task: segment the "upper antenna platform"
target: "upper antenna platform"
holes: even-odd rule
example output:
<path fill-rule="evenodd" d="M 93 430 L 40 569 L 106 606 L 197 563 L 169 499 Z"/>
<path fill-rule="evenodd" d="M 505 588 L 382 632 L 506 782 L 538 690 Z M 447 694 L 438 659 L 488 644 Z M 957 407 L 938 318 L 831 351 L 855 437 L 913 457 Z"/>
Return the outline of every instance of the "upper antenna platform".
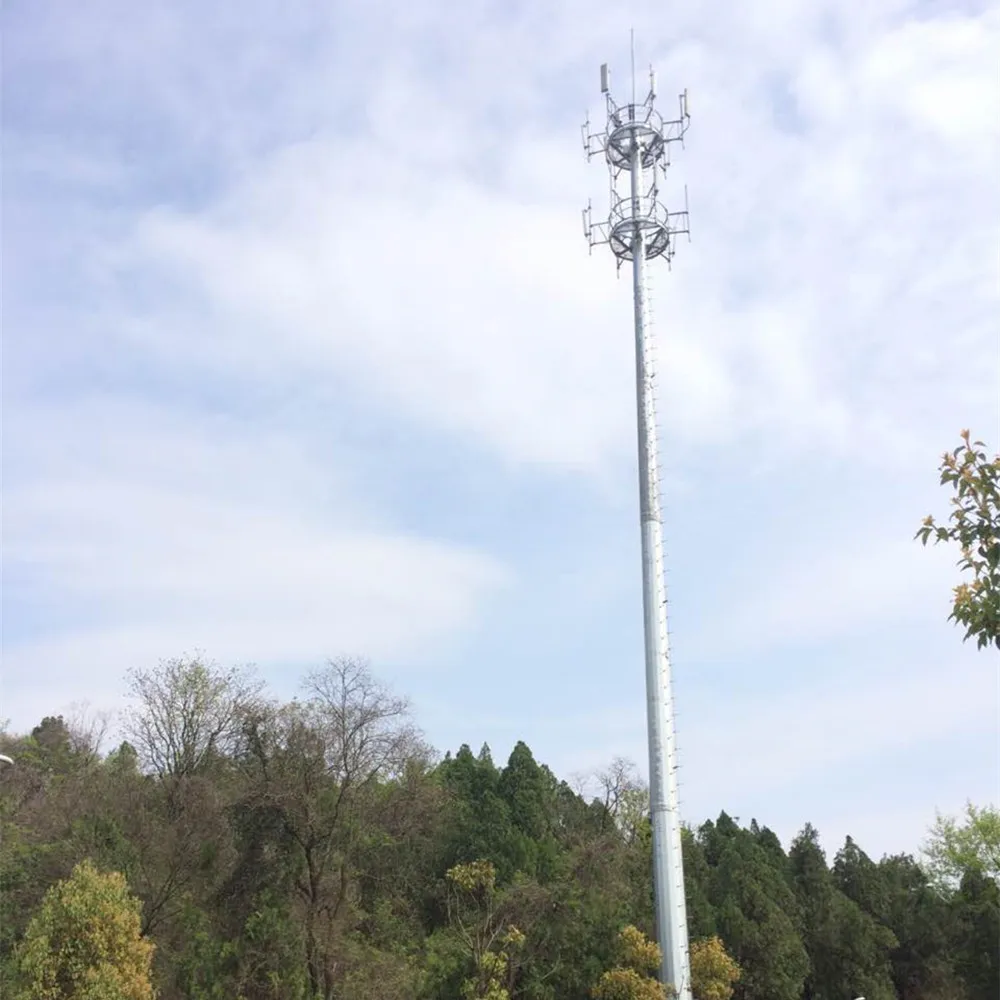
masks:
<path fill-rule="evenodd" d="M 609 244 L 618 264 L 633 259 L 639 246 L 645 259 L 663 256 L 669 261 L 673 254 L 673 237 L 682 233 L 689 235 L 686 196 L 684 211 L 669 212 L 659 200 L 659 175 L 665 176 L 669 161 L 669 145 L 674 142 L 682 142 L 690 121 L 686 90 L 679 97 L 678 119 L 665 120 L 655 106 L 656 94 L 655 72 L 650 68 L 648 94 L 640 104 L 634 97 L 635 83 L 633 74 L 633 100 L 619 105 L 610 94 L 610 73 L 607 64 L 602 64 L 600 71 L 601 91 L 606 101 L 606 122 L 603 131 L 592 133 L 588 115 L 582 129 L 584 148 L 588 158 L 602 153 L 609 168 L 609 213 L 607 221 L 593 223 L 590 205 L 583 213 L 584 231 L 590 245 Z M 619 181 L 627 171 L 631 181 L 629 194 L 618 193 Z"/>

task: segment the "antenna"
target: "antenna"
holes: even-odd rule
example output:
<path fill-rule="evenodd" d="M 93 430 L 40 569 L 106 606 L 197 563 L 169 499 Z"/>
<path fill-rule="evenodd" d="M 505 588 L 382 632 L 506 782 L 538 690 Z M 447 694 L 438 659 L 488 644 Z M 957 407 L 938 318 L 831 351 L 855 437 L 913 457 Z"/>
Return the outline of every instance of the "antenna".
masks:
<path fill-rule="evenodd" d="M 609 92 L 607 65 L 601 67 L 602 93 L 606 99 L 607 119 L 604 131 L 592 134 L 588 120 L 583 129 L 586 156 L 603 154 L 609 171 L 610 203 L 607 221 L 592 222 L 590 203 L 584 211 L 584 233 L 590 247 L 609 244 L 619 270 L 626 261 L 632 264 L 640 478 L 640 520 L 643 570 L 643 607 L 651 817 L 653 837 L 653 877 L 658 941 L 662 957 L 660 980 L 673 986 L 678 1000 L 692 1000 L 686 907 L 681 846 L 676 747 L 667 626 L 652 354 L 653 341 L 647 297 L 647 261 L 660 256 L 671 262 L 676 235 L 689 232 L 686 187 L 684 211 L 669 212 L 659 199 L 658 176 L 667 174 L 669 144 L 682 140 L 689 123 L 686 91 L 679 97 L 680 117 L 666 122 L 655 108 L 656 80 L 651 68 L 649 96 L 640 105 L 635 98 L 634 31 L 631 35 L 632 101 L 619 106 Z"/>
<path fill-rule="evenodd" d="M 636 104 L 635 77 L 635 55 L 634 32 L 634 28 L 630 28 L 630 48 L 631 70 L 632 96 L 632 104 Z"/>

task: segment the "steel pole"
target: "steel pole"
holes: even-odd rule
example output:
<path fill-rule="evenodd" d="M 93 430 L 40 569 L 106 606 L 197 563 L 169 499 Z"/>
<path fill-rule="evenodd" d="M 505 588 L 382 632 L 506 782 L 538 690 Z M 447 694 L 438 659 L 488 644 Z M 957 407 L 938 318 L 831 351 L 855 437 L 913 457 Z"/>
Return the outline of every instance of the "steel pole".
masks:
<path fill-rule="evenodd" d="M 659 495 L 657 437 L 647 302 L 645 244 L 641 226 L 643 170 L 639 137 L 633 137 L 631 160 L 631 192 L 634 227 L 632 248 L 638 427 L 638 444 L 648 742 L 655 906 L 658 942 L 662 953 L 661 982 L 672 984 L 680 1000 L 691 1000 L 687 925 L 676 776 L 676 761 L 666 611 L 666 592 L 663 571 L 662 528 Z"/>

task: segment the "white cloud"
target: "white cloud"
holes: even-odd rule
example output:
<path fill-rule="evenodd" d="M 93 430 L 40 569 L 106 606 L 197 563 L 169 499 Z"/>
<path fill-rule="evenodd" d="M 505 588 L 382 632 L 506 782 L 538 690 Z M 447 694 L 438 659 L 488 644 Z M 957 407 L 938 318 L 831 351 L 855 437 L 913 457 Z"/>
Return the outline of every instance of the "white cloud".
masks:
<path fill-rule="evenodd" d="M 875 704 L 926 713 L 944 660 L 907 684 L 864 646 L 864 632 L 887 620 L 923 638 L 942 615 L 954 567 L 909 541 L 927 495 L 916 487 L 913 512 L 883 498 L 920 475 L 933 487 L 933 460 L 964 424 L 988 434 L 997 423 L 996 268 L 1000 18 L 996 10 L 934 13 L 894 0 L 851 8 L 818 2 L 683 8 L 665 19 L 661 4 L 546 4 L 501 12 L 475 1 L 443 16 L 435 5 L 195 5 L 104 1 L 13 38 L 5 55 L 16 89 L 4 122 L 16 170 L 4 190 L 18 214 L 5 242 L 5 356 L 5 606 L 51 616 L 43 637 L 5 646 L 6 693 L 28 717 L 100 689 L 113 699 L 121 668 L 199 646 L 216 658 L 285 663 L 354 648 L 380 660 L 436 650 L 479 621 L 485 599 L 514 576 L 501 559 L 395 529 L 418 520 L 407 495 L 375 495 L 332 421 L 309 439 L 282 426 L 277 401 L 307 391 L 416 428 L 430 442 L 460 438 L 468 455 L 589 476 L 590 487 L 619 483 L 634 454 L 629 281 L 615 282 L 607 253 L 587 259 L 577 214 L 589 194 L 601 206 L 605 174 L 579 154 L 576 108 L 597 110 L 596 64 L 611 57 L 616 85 L 625 83 L 627 22 L 657 64 L 664 109 L 674 88 L 690 87 L 694 123 L 666 190 L 672 208 L 689 183 L 694 241 L 655 282 L 665 476 L 687 486 L 673 529 L 695 531 L 704 550 L 680 587 L 706 595 L 695 615 L 713 628 L 680 645 L 726 656 L 735 671 L 752 659 L 850 642 L 873 675 L 861 708 L 823 685 L 771 705 L 751 699 L 701 719 L 724 756 L 704 755 L 703 788 L 728 754 L 747 762 L 734 773 L 780 767 L 785 750 L 761 740 L 791 717 L 806 760 L 823 769 L 839 760 L 829 720 L 842 712 L 877 761 L 903 738 L 879 732 Z M 568 774 L 596 753 L 645 755 L 639 711 L 567 722 L 541 757 Z M 942 733 L 985 719 L 968 676 L 943 697 Z M 162 410 L 87 400 L 86 393 L 143 392 L 151 372 L 176 388 Z M 838 503 L 821 504 L 813 477 L 832 468 L 868 482 L 864 495 L 837 484 Z M 452 718 L 483 698 L 479 678 L 440 710 Z M 698 522 L 697 498 L 728 498 L 717 523 Z M 511 480 L 491 465 L 492 501 L 503 507 Z M 208 397 L 224 409 L 236 401 L 242 417 L 210 418 Z M 774 483 L 742 505 L 746 477 Z M 759 545 L 734 552 L 734 533 L 752 533 Z"/>
<path fill-rule="evenodd" d="M 510 582 L 510 571 L 496 560 L 475 551 L 379 526 L 377 510 L 364 515 L 342 500 L 336 476 L 323 473 L 316 457 L 272 433 L 257 438 L 252 427 L 164 427 L 164 415 L 121 404 L 74 408 L 44 415 L 30 455 L 13 456 L 34 472 L 5 491 L 5 580 L 24 597 L 34 593 L 57 602 L 63 618 L 38 637 L 8 638 L 4 648 L 5 712 L 21 725 L 32 723 L 31 711 L 50 710 L 54 684 L 61 702 L 90 697 L 94 686 L 115 686 L 125 669 L 198 648 L 224 662 L 313 663 L 343 653 L 404 661 L 417 659 L 474 625 L 485 597 Z"/>
<path fill-rule="evenodd" d="M 226 364 L 245 352 L 267 358 L 269 371 L 317 366 L 329 372 L 348 372 L 384 402 L 401 402 L 409 416 L 484 440 L 506 456 L 585 466 L 619 449 L 629 427 L 628 383 L 619 382 L 608 406 L 606 370 L 627 364 L 627 354 L 596 323 L 609 320 L 614 287 L 585 281 L 586 261 L 552 213 L 496 203 L 468 186 L 428 185 L 417 207 L 392 198 L 371 199 L 373 186 L 392 192 L 392 177 L 338 169 L 339 155 L 332 145 L 314 144 L 296 151 L 265 181 L 260 203 L 282 207 L 256 212 L 257 198 L 240 191 L 220 214 L 239 223 L 183 220 L 160 215 L 149 220 L 141 235 L 143 249 L 157 261 L 195 275 L 220 323 L 205 348 Z M 206 332 L 203 316 L 195 316 L 183 348 L 197 355 Z M 588 340 L 588 350 L 573 350 L 572 316 L 580 318 L 579 336 Z M 178 330 L 173 326 L 162 334 L 176 350 Z M 357 191 L 347 202 L 338 200 L 335 191 Z"/>
<path fill-rule="evenodd" d="M 889 32 L 872 46 L 862 64 L 856 91 L 856 97 L 874 102 L 932 139 L 940 139 L 959 145 L 967 156 L 980 157 L 988 151 L 995 155 L 1000 133 L 1000 90 L 997 86 L 995 40 L 1000 28 L 1000 12 L 995 7 L 974 18 L 955 13 L 931 19 L 908 21 Z"/>
<path fill-rule="evenodd" d="M 779 544 L 766 570 L 745 566 L 728 580 L 728 591 L 719 597 L 725 612 L 723 625 L 713 619 L 689 639 L 689 654 L 713 659 L 822 644 L 879 629 L 903 630 L 914 623 L 943 619 L 947 613 L 947 602 L 956 574 L 954 553 L 946 548 L 924 548 L 912 538 L 913 532 L 894 532 L 895 520 L 881 530 L 846 543 L 830 544 L 832 535 L 793 535 Z M 843 526 L 846 536 L 851 526 Z"/>
<path fill-rule="evenodd" d="M 333 120 L 318 120 L 315 137 L 249 160 L 220 198 L 199 211 L 160 208 L 139 218 L 135 241 L 123 247 L 126 283 L 139 271 L 166 281 L 150 320 L 159 349 L 270 381 L 289 371 L 344 373 L 381 402 L 428 426 L 465 436 L 506 459 L 596 471 L 631 451 L 631 378 L 628 282 L 614 283 L 610 259 L 588 261 L 574 221 L 579 203 L 603 190 L 603 168 L 585 169 L 568 122 L 545 122 L 541 100 L 550 71 L 596 41 L 596 20 L 568 34 L 548 65 L 539 57 L 557 22 L 530 17 L 541 37 L 529 37 L 517 18 L 480 38 L 453 26 L 441 78 L 404 76 L 409 61 L 380 77 L 366 102 L 370 124 L 361 135 L 344 135 Z M 690 145 L 667 197 L 675 201 L 685 175 L 694 189 L 696 244 L 684 250 L 674 277 L 660 276 L 655 310 L 662 343 L 663 414 L 685 444 L 742 440 L 766 447 L 845 449 L 862 434 L 893 443 L 928 426 L 926 404 L 915 405 L 913 385 L 933 393 L 935 414 L 970 399 L 980 411 L 991 397 L 987 373 L 955 356 L 940 336 L 946 322 L 972 355 L 984 355 L 996 306 L 995 261 L 985 251 L 996 232 L 984 205 L 997 203 L 991 172 L 1000 160 L 990 127 L 997 101 L 989 52 L 1000 31 L 995 13 L 915 23 L 890 21 L 886 10 L 849 29 L 851 46 L 823 41 L 828 18 L 820 6 L 806 12 L 775 7 L 804 45 L 766 48 L 777 32 L 750 19 L 756 47 L 748 53 L 743 36 L 712 26 L 710 36 L 677 47 L 655 31 L 647 44 L 670 55 L 671 75 L 698 95 Z M 792 133 L 775 117 L 773 80 L 787 75 L 802 126 Z M 931 96 L 954 92 L 962 111 L 945 122 Z M 430 25 L 417 17 L 405 29 L 423 38 Z M 483 17 L 478 8 L 467 13 L 470 33 Z M 568 129 L 563 143 L 552 139 L 554 126 Z M 516 63 L 509 87 L 497 77 Z M 504 118 L 501 131 L 486 109 Z"/>

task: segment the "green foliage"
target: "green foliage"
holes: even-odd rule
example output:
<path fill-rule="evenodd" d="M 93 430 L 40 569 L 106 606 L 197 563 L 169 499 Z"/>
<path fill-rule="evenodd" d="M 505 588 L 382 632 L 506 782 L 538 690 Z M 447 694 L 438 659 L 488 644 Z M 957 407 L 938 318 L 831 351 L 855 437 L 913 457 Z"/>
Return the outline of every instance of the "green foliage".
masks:
<path fill-rule="evenodd" d="M 546 777 L 534 758 L 529 748 L 520 740 L 515 746 L 504 769 L 499 778 L 498 787 L 499 793 L 509 807 L 512 823 L 527 837 L 539 842 L 546 837 L 549 827 L 547 804 L 550 796 Z"/>
<path fill-rule="evenodd" d="M 185 947 L 175 960 L 176 970 L 176 982 L 185 997 L 195 1000 L 225 1000 L 231 990 L 237 944 L 220 938 L 206 913 L 194 907 L 187 907 L 179 922 L 184 929 Z"/>
<path fill-rule="evenodd" d="M 596 1000 L 665 1000 L 667 993 L 664 986 L 632 969 L 618 968 L 605 972 L 593 990 L 592 995 Z"/>
<path fill-rule="evenodd" d="M 503 982 L 508 967 L 507 956 L 494 952 L 485 952 L 477 963 L 474 976 L 464 979 L 461 990 L 462 1000 L 509 1000 L 510 995 Z"/>
<path fill-rule="evenodd" d="M 790 885 L 790 873 L 783 853 L 778 857 L 759 844 L 753 833 L 739 829 L 723 812 L 716 824 L 705 823 L 699 832 L 699 838 L 712 868 L 710 898 L 715 909 L 717 930 L 727 949 L 743 970 L 741 988 L 743 997 L 766 1000 L 800 1000 L 810 963 L 799 928 L 801 917 L 798 901 Z"/>
<path fill-rule="evenodd" d="M 711 872 L 703 846 L 689 827 L 685 826 L 681 830 L 683 864 L 685 876 L 685 887 L 689 935 L 693 940 L 714 937 L 716 933 L 715 911 L 707 896 Z"/>
<path fill-rule="evenodd" d="M 47 892 L 39 911 L 29 924 L 24 940 L 18 950 L 18 965 L 22 983 L 20 994 L 21 1000 L 152 1000 L 154 995 L 150 979 L 153 944 L 140 936 L 140 903 L 129 894 L 125 878 L 118 873 L 101 873 L 89 861 L 78 864 L 68 879 L 57 883 Z"/>
<path fill-rule="evenodd" d="M 882 923 L 887 922 L 890 902 L 888 884 L 881 870 L 848 835 L 843 847 L 836 855 L 832 871 L 834 884 L 849 899 L 858 905 L 863 911 Z"/>
<path fill-rule="evenodd" d="M 255 710 L 261 686 L 245 671 L 238 668 L 224 668 L 196 657 L 191 659 L 180 658 L 163 661 L 153 670 L 131 670 L 128 681 L 134 704 L 125 715 L 125 727 L 140 760 L 157 775 L 179 777 L 197 774 L 210 764 L 218 754 L 233 749 L 246 714 Z"/>
<path fill-rule="evenodd" d="M 647 795 L 631 764 L 617 759 L 598 778 L 598 794 L 590 801 L 556 778 L 519 742 L 501 770 L 486 746 L 476 755 L 466 746 L 436 764 L 406 720 L 405 702 L 389 695 L 357 664 L 342 660 L 311 676 L 302 702 L 266 704 L 246 694 L 233 715 L 212 716 L 205 701 L 180 699 L 181 718 L 226 720 L 215 741 L 182 731 L 181 752 L 122 744 L 102 760 L 66 721 L 50 716 L 28 736 L 0 735 L 0 749 L 19 760 L 0 775 L 0 996 L 26 995 L 20 960 L 42 962 L 37 928 L 44 905 L 83 860 L 123 874 L 134 896 L 129 919 L 140 943 L 156 945 L 151 978 L 161 1000 L 583 1000 L 592 996 L 661 998 L 651 885 L 652 852 Z M 926 866 L 906 856 L 873 861 L 849 838 L 829 867 L 810 826 L 786 853 L 775 834 L 753 821 L 745 829 L 727 815 L 681 835 L 696 1000 L 891 1000 L 997 1000 L 1000 900 L 995 875 L 995 811 L 988 808 L 936 826 Z M 158 673 L 165 695 L 184 693 Z M 154 755 L 175 761 L 158 773 Z M 178 708 L 168 696 L 158 705 L 166 711 Z"/>
<path fill-rule="evenodd" d="M 932 887 L 925 872 L 912 857 L 901 855 L 882 859 L 877 866 L 877 876 L 884 887 L 886 903 L 884 923 L 895 935 L 899 943 L 892 953 L 892 976 L 897 995 L 902 997 L 948 995 L 947 991 L 939 992 L 954 979 L 949 944 L 951 916 L 948 899 Z"/>
<path fill-rule="evenodd" d="M 960 584 L 954 589 L 953 608 L 949 618 L 965 628 L 965 639 L 975 638 L 979 649 L 991 644 L 1000 648 L 1000 455 L 988 460 L 982 441 L 970 442 L 970 431 L 961 432 L 962 443 L 954 451 L 945 453 L 940 468 L 940 483 L 953 487 L 955 495 L 951 500 L 953 509 L 946 525 L 938 525 L 932 516 L 926 517 L 916 536 L 925 546 L 928 541 L 957 543 L 961 554 L 958 565 L 963 572 L 971 575 L 971 580 Z"/>
<path fill-rule="evenodd" d="M 33 763 L 51 773 L 66 773 L 72 769 L 74 762 L 73 749 L 69 730 L 62 716 L 45 718 L 31 732 L 31 742 L 25 745 L 18 758 L 26 757 L 28 763 Z"/>
<path fill-rule="evenodd" d="M 486 746 L 477 760 L 468 747 L 463 745 L 454 758 L 446 757 L 439 769 L 440 778 L 452 798 L 452 819 L 449 855 L 452 862 L 467 862 L 479 859 L 488 859 L 496 866 L 498 880 L 503 884 L 509 884 L 517 871 L 531 867 L 528 839 L 514 824 L 509 803 L 501 793 L 500 784 L 501 775 L 494 765 Z"/>
<path fill-rule="evenodd" d="M 968 872 L 976 873 L 1000 882 L 1000 810 L 992 806 L 978 808 L 970 802 L 966 806 L 964 821 L 939 815 L 924 846 L 928 872 L 939 886 L 957 885 Z"/>
<path fill-rule="evenodd" d="M 616 945 L 618 966 L 603 973 L 592 991 L 595 1000 L 666 1000 L 667 989 L 652 977 L 660 966 L 661 952 L 657 944 L 649 939 L 636 926 L 628 925 L 619 932 Z"/>
<path fill-rule="evenodd" d="M 509 991 L 503 981 L 511 981 L 515 955 L 524 947 L 525 934 L 506 918 L 505 900 L 497 894 L 495 866 L 488 860 L 479 860 L 450 868 L 445 877 L 454 889 L 449 908 L 450 923 L 466 947 L 467 965 L 471 974 L 462 981 L 461 992 L 462 1000 L 509 1000 Z"/>
<path fill-rule="evenodd" d="M 803 919 L 803 940 L 810 959 L 811 971 L 807 981 L 808 993 L 817 996 L 864 996 L 870 1000 L 892 1000 L 894 992 L 891 976 L 890 955 L 897 942 L 891 931 L 881 925 L 838 889 L 820 848 L 817 831 L 808 824 L 793 844 L 789 854 L 790 865 Z"/>
<path fill-rule="evenodd" d="M 957 893 L 950 901 L 950 920 L 953 967 L 958 979 L 966 986 L 971 1000 L 995 1000 L 1000 993 L 1000 888 L 995 881 L 974 870 L 966 873 Z"/>
<path fill-rule="evenodd" d="M 650 975 L 655 974 L 659 969 L 662 957 L 659 946 L 633 925 L 628 925 L 620 932 L 618 942 L 619 960 L 622 966 L 643 974 Z"/>
<path fill-rule="evenodd" d="M 468 969 L 469 958 L 467 945 L 452 927 L 442 927 L 434 930 L 426 937 L 420 963 L 421 969 L 418 996 L 427 1000 L 443 997 L 458 997 Z"/>
<path fill-rule="evenodd" d="M 723 943 L 717 935 L 706 939 L 692 941 L 690 948 L 690 966 L 692 990 L 695 1000 L 730 1000 L 734 991 L 734 984 L 740 979 L 741 973 L 740 967 L 727 952 Z"/>
<path fill-rule="evenodd" d="M 496 878 L 496 873 L 494 865 L 485 859 L 467 864 L 454 866 L 446 872 L 446 877 L 464 892 L 477 897 L 492 895 L 495 888 Z"/>

